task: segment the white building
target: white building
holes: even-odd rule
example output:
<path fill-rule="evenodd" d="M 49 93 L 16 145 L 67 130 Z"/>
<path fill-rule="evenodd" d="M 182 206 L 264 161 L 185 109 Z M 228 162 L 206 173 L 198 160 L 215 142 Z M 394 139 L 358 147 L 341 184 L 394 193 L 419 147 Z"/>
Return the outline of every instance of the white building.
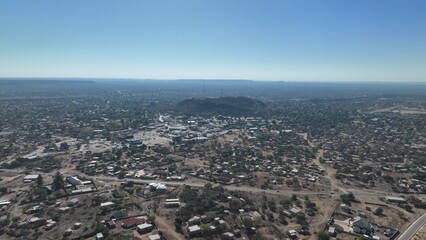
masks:
<path fill-rule="evenodd" d="M 152 231 L 153 227 L 154 228 L 152 224 L 146 223 L 142 224 L 141 224 L 137 226 L 137 230 L 139 233 L 140 234 L 148 233 L 148 232 Z"/>
<path fill-rule="evenodd" d="M 31 175 L 26 175 L 23 179 L 24 182 L 29 182 L 37 180 L 37 178 L 41 175 L 37 174 L 33 174 Z"/>
<path fill-rule="evenodd" d="M 74 176 L 68 176 L 66 179 L 70 184 L 75 185 L 82 185 L 82 181 L 76 177 Z"/>

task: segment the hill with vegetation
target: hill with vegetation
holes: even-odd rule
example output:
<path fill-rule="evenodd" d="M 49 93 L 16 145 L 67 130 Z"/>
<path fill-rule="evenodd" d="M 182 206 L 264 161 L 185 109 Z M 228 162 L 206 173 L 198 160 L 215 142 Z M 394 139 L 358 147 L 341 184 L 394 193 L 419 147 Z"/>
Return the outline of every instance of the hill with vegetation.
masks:
<path fill-rule="evenodd" d="M 221 97 L 219 98 L 193 98 L 184 100 L 178 103 L 175 107 L 175 111 L 185 114 L 210 114 L 233 115 L 231 116 L 240 115 L 252 115 L 257 113 L 266 107 L 265 103 L 259 100 L 245 97 Z"/>

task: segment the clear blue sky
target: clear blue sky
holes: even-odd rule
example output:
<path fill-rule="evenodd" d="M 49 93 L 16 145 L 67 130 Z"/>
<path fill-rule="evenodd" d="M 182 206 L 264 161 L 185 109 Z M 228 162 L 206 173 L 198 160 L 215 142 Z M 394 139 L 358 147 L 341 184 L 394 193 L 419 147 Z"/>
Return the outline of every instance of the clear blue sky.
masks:
<path fill-rule="evenodd" d="M 0 0 L 0 77 L 83 77 L 171 79 L 190 78 L 306 81 L 426 81 L 426 1 L 360 0 L 296 0 L 292 1 L 278 0 L 154 0 L 150 1 L 136 0 L 79 0 L 65 1 L 27 0 Z"/>

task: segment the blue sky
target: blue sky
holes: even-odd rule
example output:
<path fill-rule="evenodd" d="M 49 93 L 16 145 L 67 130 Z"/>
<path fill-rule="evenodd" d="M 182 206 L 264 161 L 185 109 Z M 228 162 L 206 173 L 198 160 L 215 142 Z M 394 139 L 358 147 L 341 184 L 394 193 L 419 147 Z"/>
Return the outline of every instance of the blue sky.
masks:
<path fill-rule="evenodd" d="M 426 81 L 426 1 L 360 0 L 296 0 L 292 1 L 276 0 L 154 0 L 150 1 L 136 0 L 101 0 L 45 1 L 0 0 L 0 77 L 82 77 L 105 78 L 178 79 L 184 78 L 276 80 L 293 81 L 394 81 L 413 82 Z"/>

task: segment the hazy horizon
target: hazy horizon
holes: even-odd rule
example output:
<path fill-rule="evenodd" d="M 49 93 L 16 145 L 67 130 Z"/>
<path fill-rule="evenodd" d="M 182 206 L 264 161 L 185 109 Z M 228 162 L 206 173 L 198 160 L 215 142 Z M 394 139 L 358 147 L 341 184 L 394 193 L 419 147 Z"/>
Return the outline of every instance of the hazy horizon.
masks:
<path fill-rule="evenodd" d="M 119 81 L 159 81 L 245 81 L 249 82 L 272 83 L 317 83 L 332 84 L 336 83 L 341 84 L 386 84 L 386 83 L 393 84 L 426 84 L 426 81 L 390 81 L 382 80 L 384 81 L 364 80 L 352 80 L 348 81 L 330 80 L 272 80 L 264 79 L 260 80 L 252 79 L 230 79 L 226 78 L 222 79 L 202 78 L 181 78 L 177 79 L 143 78 L 113 78 L 91 77 L 4 77 L 0 76 L 0 81 L 9 80 L 37 80 L 60 81 Z"/>

